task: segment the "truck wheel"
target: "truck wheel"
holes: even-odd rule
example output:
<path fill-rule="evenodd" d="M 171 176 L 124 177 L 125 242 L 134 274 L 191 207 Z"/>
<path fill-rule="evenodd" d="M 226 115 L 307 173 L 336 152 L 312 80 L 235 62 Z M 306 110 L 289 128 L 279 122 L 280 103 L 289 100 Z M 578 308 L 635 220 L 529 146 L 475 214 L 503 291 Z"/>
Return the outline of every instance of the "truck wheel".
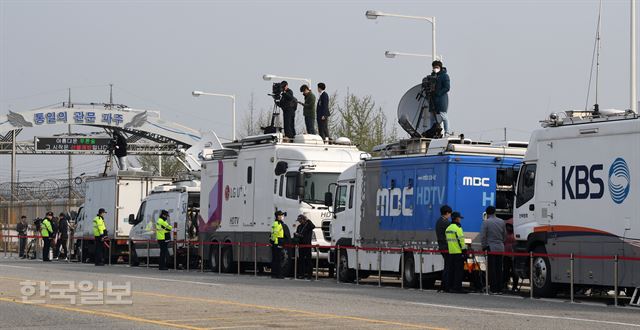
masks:
<path fill-rule="evenodd" d="M 220 263 L 218 259 L 218 250 L 219 246 L 217 245 L 210 245 L 209 248 L 209 255 L 208 259 L 210 268 L 212 272 L 218 272 L 218 268 Z M 211 242 L 214 243 L 218 243 L 216 242 Z"/>
<path fill-rule="evenodd" d="M 139 261 L 136 250 L 135 245 L 131 240 L 129 243 L 131 247 L 131 254 L 129 258 L 130 263 L 130 266 L 134 267 L 138 267 L 139 265 Z"/>
<path fill-rule="evenodd" d="M 553 297 L 556 293 L 551 277 L 551 266 L 548 258 L 546 257 L 536 256 L 533 261 L 533 277 L 531 280 L 532 289 L 535 296 L 546 297 Z M 542 246 L 536 246 L 533 252 L 535 253 L 546 254 L 546 249 Z"/>
<path fill-rule="evenodd" d="M 404 255 L 404 266 L 403 279 L 405 288 L 413 288 L 417 287 L 419 283 L 418 280 L 418 276 L 416 275 L 414 258 L 412 253 L 408 253 Z"/>
<path fill-rule="evenodd" d="M 341 282 L 351 283 L 354 281 L 355 277 L 355 272 L 353 269 L 349 269 L 347 251 L 345 250 L 341 250 L 340 254 L 339 263 L 339 271 L 337 275 L 338 275 L 340 283 Z"/>
<path fill-rule="evenodd" d="M 230 273 L 234 272 L 233 254 L 233 250 L 231 246 L 225 246 L 227 247 L 223 247 L 221 265 L 223 274 L 224 273 Z"/>

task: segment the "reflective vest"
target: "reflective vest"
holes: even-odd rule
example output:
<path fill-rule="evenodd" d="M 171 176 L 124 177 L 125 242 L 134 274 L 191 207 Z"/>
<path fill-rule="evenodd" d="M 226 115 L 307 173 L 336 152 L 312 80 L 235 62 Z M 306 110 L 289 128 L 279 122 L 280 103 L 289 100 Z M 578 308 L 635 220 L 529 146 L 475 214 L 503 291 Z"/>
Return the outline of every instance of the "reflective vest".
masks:
<path fill-rule="evenodd" d="M 101 216 L 96 216 L 93 220 L 93 231 L 94 237 L 99 237 L 103 235 L 106 228 L 104 220 Z"/>
<path fill-rule="evenodd" d="M 51 223 L 49 219 L 47 218 L 46 218 L 42 221 L 41 226 L 41 235 L 42 237 L 46 237 L 48 238 L 53 231 Z"/>
<path fill-rule="evenodd" d="M 156 239 L 159 240 L 165 240 L 165 234 L 170 232 L 172 230 L 172 226 L 169 225 L 164 219 L 160 218 L 159 217 L 156 223 Z"/>
<path fill-rule="evenodd" d="M 282 225 L 280 221 L 276 220 L 272 223 L 271 240 L 276 246 L 279 242 L 279 239 L 283 239 L 284 237 L 284 230 Z"/>
<path fill-rule="evenodd" d="M 449 254 L 461 254 L 465 246 L 464 236 L 462 228 L 459 224 L 453 223 L 448 226 L 445 232 L 447 240 Z"/>

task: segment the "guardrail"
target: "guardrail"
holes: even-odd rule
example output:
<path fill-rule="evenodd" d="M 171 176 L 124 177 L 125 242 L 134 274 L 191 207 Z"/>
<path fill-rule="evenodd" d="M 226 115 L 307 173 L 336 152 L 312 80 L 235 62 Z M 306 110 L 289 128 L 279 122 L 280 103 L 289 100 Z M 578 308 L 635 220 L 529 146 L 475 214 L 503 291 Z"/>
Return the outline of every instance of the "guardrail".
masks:
<path fill-rule="evenodd" d="M 429 249 L 405 247 L 394 248 L 384 247 L 368 247 L 307 244 L 283 244 L 283 248 L 294 249 L 295 253 L 292 259 L 294 263 L 294 278 L 297 278 L 299 253 L 300 248 L 311 248 L 315 253 L 315 277 L 317 281 L 320 270 L 319 266 L 320 254 L 320 249 L 333 249 L 336 253 L 336 281 L 340 283 L 340 255 L 343 250 L 355 250 L 356 256 L 355 283 L 359 284 L 360 263 L 358 261 L 360 251 L 377 252 L 378 256 L 377 260 L 378 286 L 382 286 L 382 272 L 381 262 L 383 253 L 401 253 L 401 263 L 400 275 L 401 287 L 404 287 L 404 256 L 406 252 L 418 253 L 420 263 L 419 290 L 423 289 L 422 276 L 423 255 L 437 255 L 448 252 L 447 250 Z M 574 262 L 579 259 L 602 260 L 612 260 L 614 277 L 614 305 L 618 307 L 619 291 L 619 261 L 640 261 L 640 258 L 615 255 L 608 256 L 577 255 L 572 253 L 558 254 L 541 253 L 495 252 L 466 250 L 469 256 L 484 256 L 485 269 L 489 269 L 489 255 L 500 255 L 504 257 L 525 257 L 529 259 L 529 280 L 533 279 L 533 262 L 535 257 L 570 259 L 570 300 L 574 303 Z M 169 242 L 173 251 L 174 267 L 177 271 L 178 259 L 177 254 L 178 245 L 182 244 L 186 249 L 186 271 L 190 271 L 190 255 L 192 247 L 198 248 L 198 254 L 202 257 L 204 246 L 217 246 L 218 259 L 217 272 L 221 274 L 222 251 L 224 246 L 238 246 L 236 259 L 237 265 L 237 274 L 241 275 L 241 248 L 253 248 L 253 270 L 254 276 L 258 276 L 258 263 L 257 254 L 258 248 L 264 248 L 271 247 L 271 244 L 252 242 L 205 242 L 201 240 L 174 240 Z M 36 239 L 36 249 L 41 248 L 38 243 L 42 237 L 41 235 L 2 235 L 2 243 L 5 259 L 8 254 L 17 253 L 17 245 L 15 249 L 10 248 L 13 243 L 18 243 L 19 239 Z M 128 244 L 129 254 L 129 263 L 131 267 L 132 243 L 146 243 L 147 254 L 146 259 L 146 268 L 150 265 L 150 256 L 151 242 L 156 244 L 157 240 L 147 239 L 130 239 Z M 485 279 L 485 293 L 489 295 L 489 284 L 488 271 L 484 271 Z M 104 242 L 109 251 L 109 265 L 111 265 L 111 245 L 109 239 Z M 200 257 L 200 272 L 204 272 L 204 259 Z M 82 237 L 81 244 L 86 240 L 90 241 L 95 239 Z M 534 297 L 533 287 L 530 291 L 530 298 Z M 473 269 L 482 272 L 480 267 Z M 85 248 L 81 245 L 81 250 Z"/>

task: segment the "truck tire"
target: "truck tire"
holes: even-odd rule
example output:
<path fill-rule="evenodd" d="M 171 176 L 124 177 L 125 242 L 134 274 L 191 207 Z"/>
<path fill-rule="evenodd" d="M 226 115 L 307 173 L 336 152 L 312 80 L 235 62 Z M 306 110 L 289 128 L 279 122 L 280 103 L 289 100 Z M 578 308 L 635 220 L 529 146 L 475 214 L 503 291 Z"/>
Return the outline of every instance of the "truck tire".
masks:
<path fill-rule="evenodd" d="M 355 273 L 354 269 L 349 269 L 348 264 L 348 256 L 346 250 L 340 250 L 340 254 L 338 262 L 339 262 L 339 271 L 337 275 L 340 282 L 351 283 L 355 280 Z"/>
<path fill-rule="evenodd" d="M 235 269 L 234 267 L 233 258 L 233 250 L 231 246 L 223 246 L 222 253 L 222 259 L 220 264 L 222 268 L 223 269 L 221 269 L 223 273 L 233 273 Z"/>
<path fill-rule="evenodd" d="M 136 250 L 134 242 L 130 241 L 129 242 L 129 243 L 131 247 L 131 254 L 129 257 L 129 265 L 133 267 L 138 267 L 139 265 L 139 261 Z"/>
<path fill-rule="evenodd" d="M 530 280 L 534 296 L 543 297 L 555 297 L 556 292 L 551 276 L 551 267 L 549 259 L 545 257 L 536 256 L 533 260 L 533 278 Z M 533 250 L 534 253 L 547 254 L 546 249 L 542 246 L 536 246 Z"/>
<path fill-rule="evenodd" d="M 209 245 L 209 249 L 208 258 L 209 266 L 212 272 L 218 272 L 218 268 L 220 263 L 219 259 L 218 252 L 219 245 L 215 245 L 211 244 L 213 245 Z M 216 243 L 218 242 L 214 241 L 210 243 Z"/>
<path fill-rule="evenodd" d="M 418 287 L 419 281 L 418 275 L 416 274 L 413 253 L 405 253 L 404 258 L 404 265 L 403 280 L 405 288 L 414 288 Z"/>

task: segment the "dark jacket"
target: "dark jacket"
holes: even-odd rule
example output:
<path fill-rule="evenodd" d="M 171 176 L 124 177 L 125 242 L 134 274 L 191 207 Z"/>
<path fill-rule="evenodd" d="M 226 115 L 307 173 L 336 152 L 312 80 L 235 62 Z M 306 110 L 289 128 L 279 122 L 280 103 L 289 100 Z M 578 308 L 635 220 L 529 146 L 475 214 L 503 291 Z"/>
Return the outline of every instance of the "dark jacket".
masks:
<path fill-rule="evenodd" d="M 297 240 L 296 241 L 300 244 L 308 245 L 311 244 L 313 231 L 315 229 L 315 225 L 310 221 L 306 221 L 303 225 L 299 225 L 297 228 L 295 236 Z"/>
<path fill-rule="evenodd" d="M 20 236 L 26 236 L 27 234 L 28 225 L 21 222 L 18 222 L 16 226 L 16 230 Z"/>
<path fill-rule="evenodd" d="M 67 238 L 68 236 L 68 220 L 65 218 L 60 218 L 58 228 L 58 232 L 60 233 L 60 237 L 63 238 Z"/>
<path fill-rule="evenodd" d="M 437 221 L 436 224 L 436 233 L 438 244 L 438 249 L 444 251 L 448 250 L 448 243 L 446 237 L 446 231 L 447 227 L 452 223 L 449 220 L 441 216 Z"/>
<path fill-rule="evenodd" d="M 303 109 L 303 115 L 306 117 L 315 117 L 316 111 L 316 99 L 315 95 L 311 92 L 309 92 L 305 97 Z"/>
<path fill-rule="evenodd" d="M 324 116 L 324 117 L 328 117 L 330 115 L 329 110 L 329 97 L 326 91 L 323 91 L 323 92 L 319 97 L 317 105 L 317 118 L 320 119 Z"/>
<path fill-rule="evenodd" d="M 284 234 L 283 241 L 284 244 L 289 244 L 291 241 L 291 237 L 290 230 L 288 226 L 288 225 L 283 222 L 281 223 L 282 225 Z"/>
<path fill-rule="evenodd" d="M 292 89 L 288 89 L 282 93 L 282 96 L 280 102 L 279 100 L 279 105 L 283 110 L 284 111 L 295 111 L 297 108 L 297 100 L 294 96 Z"/>
<path fill-rule="evenodd" d="M 432 72 L 432 74 L 436 75 L 436 85 L 434 94 L 433 98 L 434 108 L 435 113 L 447 112 L 448 106 L 448 93 L 450 89 L 450 79 L 447 72 L 447 68 L 442 68 L 440 72 L 436 74 Z"/>

